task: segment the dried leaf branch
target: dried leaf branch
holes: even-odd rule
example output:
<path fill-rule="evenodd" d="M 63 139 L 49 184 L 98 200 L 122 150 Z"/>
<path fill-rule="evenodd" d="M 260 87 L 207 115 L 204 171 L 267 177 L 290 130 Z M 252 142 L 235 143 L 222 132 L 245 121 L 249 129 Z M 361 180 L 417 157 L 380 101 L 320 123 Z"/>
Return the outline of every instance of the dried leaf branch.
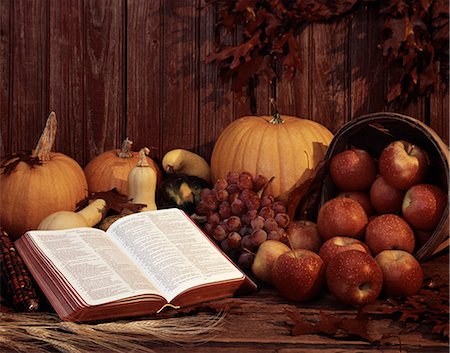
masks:
<path fill-rule="evenodd" d="M 283 75 L 290 80 L 300 68 L 301 63 L 296 36 L 309 22 L 323 21 L 349 12 L 359 0 L 349 0 L 319 1 L 314 0 L 294 1 L 270 0 L 238 0 L 234 1 L 222 0 L 209 0 L 218 6 L 219 12 L 218 28 L 223 27 L 230 32 L 238 28 L 243 28 L 243 37 L 240 44 L 224 46 L 218 41 L 218 50 L 207 57 L 206 62 L 209 63 L 215 61 L 220 64 L 222 78 L 226 80 L 235 76 L 233 89 L 237 91 L 247 85 L 250 79 L 263 75 L 270 80 L 277 76 L 273 68 L 278 61 L 283 69 L 279 76 Z"/>
<path fill-rule="evenodd" d="M 236 45 L 224 45 L 221 41 L 221 35 L 216 35 L 217 50 L 206 57 L 206 63 L 216 62 L 219 66 L 222 79 L 227 81 L 233 78 L 233 90 L 240 91 L 261 77 L 271 80 L 284 77 L 289 80 L 300 70 L 302 61 L 298 48 L 297 35 L 310 23 L 327 20 L 350 13 L 361 0 L 335 0 L 331 1 L 309 0 L 298 1 L 288 0 L 208 0 L 218 8 L 219 17 L 216 24 L 218 29 L 223 28 L 232 33 L 237 32 L 242 33 L 242 39 Z M 425 0 L 421 1 L 403 0 L 369 1 L 384 18 L 384 33 L 379 34 L 384 37 L 379 46 L 386 58 L 387 70 L 389 75 L 388 90 L 386 100 L 390 102 L 407 102 L 416 97 L 428 94 L 439 80 L 447 87 L 448 75 L 449 6 L 446 0 Z M 274 68 L 282 67 L 280 72 Z"/>
<path fill-rule="evenodd" d="M 380 46 L 387 61 L 389 76 L 387 100 L 391 102 L 398 99 L 402 102 L 408 102 L 414 97 L 423 96 L 431 92 L 434 85 L 440 81 L 448 86 L 448 65 L 449 55 L 448 51 L 449 31 L 449 1 L 437 0 L 410 1 L 406 0 L 392 0 L 385 1 L 385 5 L 381 12 L 385 17 L 384 25 L 385 33 L 385 39 Z"/>

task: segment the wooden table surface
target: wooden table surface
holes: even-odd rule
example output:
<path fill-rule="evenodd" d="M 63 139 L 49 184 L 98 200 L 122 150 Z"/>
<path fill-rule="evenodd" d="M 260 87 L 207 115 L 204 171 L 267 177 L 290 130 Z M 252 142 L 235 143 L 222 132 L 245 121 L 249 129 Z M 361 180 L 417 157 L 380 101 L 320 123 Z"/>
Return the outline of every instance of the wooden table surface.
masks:
<path fill-rule="evenodd" d="M 357 314 L 355 309 L 341 304 L 328 293 L 313 302 L 305 303 L 294 303 L 282 299 L 272 287 L 262 287 L 256 293 L 214 301 L 195 308 L 185 308 L 180 312 L 168 310 L 157 315 L 160 319 L 201 314 L 209 314 L 213 315 L 221 310 L 226 310 L 221 322 L 214 335 L 208 336 L 208 341 L 197 345 L 180 345 L 162 341 L 142 342 L 142 352 L 179 352 L 208 353 L 221 352 L 238 353 L 274 352 L 283 353 L 306 352 L 314 353 L 357 352 L 420 352 L 433 353 L 449 351 L 449 340 L 438 335 L 427 333 L 427 329 L 412 323 L 397 322 L 398 316 L 376 313 L 377 306 L 383 305 L 383 300 L 377 301 L 374 310 L 370 312 L 368 332 L 392 336 L 375 343 L 371 343 L 356 336 L 350 336 L 345 334 L 331 335 L 320 334 L 292 335 L 292 328 L 294 323 L 288 315 L 287 311 L 298 313 L 312 319 L 318 318 L 319 313 L 336 314 L 340 317 L 353 317 Z M 449 257 L 447 252 L 423 264 L 425 276 L 442 277 L 448 290 Z"/>
<path fill-rule="evenodd" d="M 283 353 L 306 352 L 320 352 L 324 353 L 339 352 L 422 352 L 430 353 L 439 352 L 449 352 L 449 343 L 447 339 L 425 333 L 420 328 L 383 340 L 383 344 L 370 342 L 354 337 L 333 337 L 325 335 L 313 334 L 295 336 L 291 334 L 293 322 L 286 313 L 287 310 L 297 312 L 311 318 L 318 317 L 320 312 L 352 317 L 358 313 L 355 309 L 342 305 L 328 293 L 322 297 L 310 303 L 294 303 L 282 299 L 273 288 L 262 288 L 255 294 L 221 300 L 213 303 L 215 308 L 229 307 L 223 325 L 218 334 L 207 343 L 196 347 L 190 347 L 158 346 L 158 352 L 249 352 L 276 352 Z M 369 332 L 382 333 L 387 336 L 402 330 L 407 331 L 415 325 L 401 323 L 395 320 L 395 315 L 374 314 L 370 314 L 369 325 Z M 449 254 L 443 254 L 423 264 L 425 276 L 439 276 L 445 280 L 448 289 L 449 267 Z M 383 301 L 379 300 L 377 304 L 382 305 Z"/>

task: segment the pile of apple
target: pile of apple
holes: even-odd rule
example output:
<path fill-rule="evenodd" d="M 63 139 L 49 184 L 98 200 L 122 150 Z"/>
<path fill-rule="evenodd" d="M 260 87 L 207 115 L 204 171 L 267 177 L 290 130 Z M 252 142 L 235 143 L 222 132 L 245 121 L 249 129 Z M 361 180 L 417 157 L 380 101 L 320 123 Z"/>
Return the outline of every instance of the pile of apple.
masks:
<path fill-rule="evenodd" d="M 323 204 L 318 212 L 317 223 L 306 221 L 291 221 L 287 231 L 290 246 L 276 241 L 266 241 L 258 250 L 252 268 L 256 277 L 275 286 L 283 297 L 293 301 L 307 301 L 315 298 L 324 292 L 325 286 L 340 302 L 359 307 L 373 302 L 382 294 L 388 297 L 401 297 L 416 294 L 422 286 L 423 276 L 421 265 L 412 254 L 415 249 L 423 244 L 436 228 L 442 216 L 448 200 L 447 194 L 437 186 L 425 182 L 430 168 L 430 159 L 422 148 L 405 141 L 394 141 L 385 147 L 377 160 L 365 150 L 354 148 L 335 154 L 330 161 L 329 171 L 332 182 L 338 190 L 337 195 Z"/>

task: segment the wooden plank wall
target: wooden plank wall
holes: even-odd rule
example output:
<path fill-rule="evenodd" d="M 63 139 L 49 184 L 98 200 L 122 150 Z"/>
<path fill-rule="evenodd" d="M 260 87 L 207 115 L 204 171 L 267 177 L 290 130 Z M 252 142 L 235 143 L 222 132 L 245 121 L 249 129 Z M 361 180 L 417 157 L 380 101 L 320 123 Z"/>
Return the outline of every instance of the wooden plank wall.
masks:
<path fill-rule="evenodd" d="M 278 80 L 275 85 L 262 79 L 253 90 L 255 99 L 231 91 L 231 83 L 220 81 L 216 64 L 205 64 L 205 57 L 214 50 L 216 10 L 204 0 L 1 0 L 0 6 L 0 158 L 16 151 L 33 148 L 51 109 L 57 113 L 59 124 L 56 149 L 73 157 L 82 165 L 104 150 L 119 147 L 123 138 L 129 135 L 137 149 L 145 145 L 154 148 L 153 157 L 159 159 L 171 148 L 186 148 L 197 152 L 209 159 L 214 143 L 222 129 L 239 116 L 250 114 L 271 114 L 270 97 L 276 98 L 281 113 L 312 119 L 323 124 L 334 132 L 345 122 L 364 114 L 379 111 L 393 110 L 416 117 L 432 126 L 448 144 L 449 94 L 439 88 L 428 98 L 421 99 L 406 108 L 387 107 L 384 99 L 387 77 L 381 52 L 377 46 L 381 39 L 382 19 L 367 3 L 362 3 L 351 15 L 326 23 L 315 23 L 304 28 L 298 37 L 303 67 L 292 81 Z M 237 36 L 228 35 L 225 40 L 231 43 L 238 41 Z"/>

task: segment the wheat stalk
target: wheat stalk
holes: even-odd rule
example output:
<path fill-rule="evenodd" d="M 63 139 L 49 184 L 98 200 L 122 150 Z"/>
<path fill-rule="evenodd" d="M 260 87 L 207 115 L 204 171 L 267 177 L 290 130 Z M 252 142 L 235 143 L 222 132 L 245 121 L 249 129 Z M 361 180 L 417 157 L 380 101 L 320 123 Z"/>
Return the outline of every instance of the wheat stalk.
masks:
<path fill-rule="evenodd" d="M 226 311 L 221 311 L 215 314 L 209 314 L 199 313 L 194 315 L 169 318 L 131 320 L 92 324 L 83 324 L 68 322 L 61 322 L 56 315 L 48 313 L 0 313 L 0 352 L 47 352 L 49 347 L 63 353 L 83 353 L 99 351 L 115 352 L 120 353 L 126 351 L 149 353 L 154 351 L 142 344 L 153 342 L 168 342 L 179 345 L 197 345 L 205 343 L 218 333 L 226 315 Z"/>

